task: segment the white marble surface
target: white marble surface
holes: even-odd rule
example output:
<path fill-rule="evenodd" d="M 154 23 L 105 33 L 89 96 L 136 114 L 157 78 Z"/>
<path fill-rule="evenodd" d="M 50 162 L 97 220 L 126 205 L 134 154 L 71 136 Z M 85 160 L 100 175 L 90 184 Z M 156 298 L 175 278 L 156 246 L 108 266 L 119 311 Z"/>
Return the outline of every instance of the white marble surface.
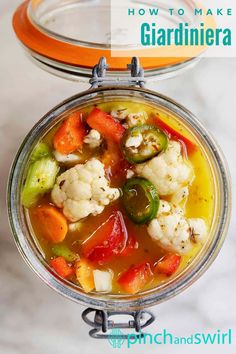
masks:
<path fill-rule="evenodd" d="M 101 353 L 107 353 L 113 350 L 106 340 L 97 342 L 88 338 L 88 327 L 82 323 L 80 315 L 83 308 L 61 297 L 47 287 L 30 271 L 21 258 L 14 244 L 7 222 L 5 195 L 8 172 L 11 162 L 22 139 L 35 122 L 47 111 L 63 99 L 81 90 L 83 85 L 70 82 L 51 76 L 37 68 L 25 57 L 13 34 L 11 27 L 11 16 L 19 0 L 0 0 L 0 121 L 0 290 L 0 354 L 54 354 Z M 156 325 L 152 326 L 152 332 L 166 328 L 177 335 L 187 335 L 194 332 L 222 330 L 231 328 L 236 332 L 236 295 L 236 268 L 235 209 L 233 209 L 233 218 L 225 245 L 216 261 L 202 278 L 190 288 L 176 298 L 154 308 L 157 318 Z M 235 89 L 236 85 L 236 60 L 213 60 L 204 60 L 194 69 L 178 77 L 157 83 L 151 87 L 176 99 L 195 113 L 213 133 L 218 140 L 228 160 L 234 185 L 236 180 L 236 160 L 235 147 L 236 125 L 235 121 L 236 109 Z M 142 352 L 153 353 L 158 351 L 162 354 L 199 353 L 221 353 L 223 350 L 229 354 L 236 352 L 235 337 L 233 345 L 225 347 L 215 346 L 191 346 L 187 347 L 179 346 L 142 346 L 127 350 L 124 346 L 121 351 L 137 353 Z"/>

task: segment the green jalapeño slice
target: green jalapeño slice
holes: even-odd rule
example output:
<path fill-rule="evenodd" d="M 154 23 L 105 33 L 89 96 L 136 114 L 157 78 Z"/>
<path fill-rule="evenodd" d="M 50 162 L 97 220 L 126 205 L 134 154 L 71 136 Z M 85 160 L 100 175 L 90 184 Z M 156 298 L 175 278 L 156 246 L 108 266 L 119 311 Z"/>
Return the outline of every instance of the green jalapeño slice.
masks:
<path fill-rule="evenodd" d="M 143 125 L 137 126 L 131 128 L 127 130 L 122 140 L 122 150 L 125 157 L 130 163 L 136 163 L 136 164 L 144 162 L 154 157 L 167 148 L 168 144 L 168 137 L 163 131 L 156 127 L 151 125 Z"/>
<path fill-rule="evenodd" d="M 137 224 L 144 224 L 152 220 L 156 215 L 158 211 L 159 205 L 159 198 L 158 193 L 155 187 L 152 183 L 147 180 L 143 178 L 132 178 L 126 182 L 126 183 L 123 187 L 123 204 L 126 211 L 132 221 Z"/>

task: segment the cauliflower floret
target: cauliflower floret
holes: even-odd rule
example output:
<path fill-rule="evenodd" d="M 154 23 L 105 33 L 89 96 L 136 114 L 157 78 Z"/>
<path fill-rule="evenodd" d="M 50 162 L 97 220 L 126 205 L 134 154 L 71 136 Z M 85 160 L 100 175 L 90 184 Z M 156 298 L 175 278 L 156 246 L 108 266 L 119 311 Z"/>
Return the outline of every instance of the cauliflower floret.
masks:
<path fill-rule="evenodd" d="M 68 226 L 68 228 L 70 232 L 74 232 L 79 231 L 82 227 L 83 223 L 82 225 L 82 222 L 77 222 L 75 223 L 70 223 Z"/>
<path fill-rule="evenodd" d="M 53 153 L 57 161 L 63 163 L 77 163 L 81 162 L 82 159 L 80 155 L 76 154 L 70 154 L 66 155 L 62 154 L 57 151 L 54 151 Z"/>
<path fill-rule="evenodd" d="M 203 219 L 197 218 L 192 218 L 188 220 L 191 230 L 191 240 L 196 243 L 201 242 L 205 237 L 207 233 L 207 229 L 206 224 Z"/>
<path fill-rule="evenodd" d="M 112 117 L 117 119 L 120 120 L 124 120 L 127 116 L 128 112 L 127 108 L 123 107 L 118 107 L 120 108 L 114 109 L 111 111 L 111 115 Z"/>
<path fill-rule="evenodd" d="M 100 134 L 97 130 L 93 129 L 89 132 L 89 134 L 85 136 L 84 141 L 84 143 L 89 145 L 92 148 L 96 148 L 100 146 L 102 141 L 101 135 Z"/>
<path fill-rule="evenodd" d="M 126 141 L 125 146 L 128 148 L 137 148 L 141 145 L 143 141 L 143 137 L 142 134 L 139 134 L 135 136 L 130 136 Z"/>
<path fill-rule="evenodd" d="M 129 127 L 133 127 L 138 125 L 142 125 L 145 124 L 148 118 L 148 116 L 146 112 L 144 111 L 142 111 L 138 113 L 130 113 L 127 118 L 127 122 Z"/>
<path fill-rule="evenodd" d="M 193 246 L 193 244 L 203 240 L 207 234 L 207 228 L 204 219 L 187 219 L 184 215 L 183 211 L 180 207 L 176 207 L 168 202 L 161 200 L 160 203 L 160 207 L 156 218 L 151 221 L 148 226 L 148 232 L 154 241 L 157 241 L 160 246 L 168 251 L 176 252 L 180 254 L 185 254 L 189 252 Z"/>
<path fill-rule="evenodd" d="M 60 208 L 63 208 L 63 212 L 69 221 L 76 222 L 86 217 L 91 214 L 96 215 L 100 214 L 109 203 L 119 198 L 120 194 L 119 189 L 115 188 L 110 188 L 109 183 L 105 176 L 104 165 L 98 160 L 94 158 L 88 161 L 84 164 L 79 164 L 63 173 L 58 177 L 51 194 L 53 202 Z"/>
<path fill-rule="evenodd" d="M 138 175 L 147 179 L 151 181 L 156 187 L 160 195 L 171 195 L 177 192 L 181 188 L 191 182 L 193 178 L 193 171 L 192 166 L 188 162 L 183 159 L 181 151 L 181 144 L 175 141 L 170 141 L 168 145 L 167 150 L 159 155 L 148 161 L 142 164 L 136 166 L 136 171 Z"/>
<path fill-rule="evenodd" d="M 129 179 L 131 178 L 136 174 L 132 171 L 134 170 L 128 169 L 126 173 L 126 178 Z"/>
<path fill-rule="evenodd" d="M 101 292 L 108 292 L 112 291 L 112 283 L 113 273 L 110 271 L 93 270 L 93 274 L 95 286 L 96 291 Z"/>
<path fill-rule="evenodd" d="M 172 196 L 171 201 L 172 203 L 176 205 L 180 204 L 183 208 L 184 207 L 188 198 L 189 194 L 189 190 L 188 186 L 186 186 L 180 189 Z"/>
<path fill-rule="evenodd" d="M 171 206 L 169 202 L 168 204 L 168 202 L 164 200 L 160 200 L 158 212 L 157 216 L 158 215 L 159 215 L 163 213 L 169 213 L 171 210 Z"/>

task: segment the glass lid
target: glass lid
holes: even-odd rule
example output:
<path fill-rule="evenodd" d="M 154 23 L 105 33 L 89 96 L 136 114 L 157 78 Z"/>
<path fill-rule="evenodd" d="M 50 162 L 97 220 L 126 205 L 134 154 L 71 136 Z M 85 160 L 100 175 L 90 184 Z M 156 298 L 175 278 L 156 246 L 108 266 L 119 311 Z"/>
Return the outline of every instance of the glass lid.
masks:
<path fill-rule="evenodd" d="M 132 56 L 139 57 L 144 68 L 146 78 L 157 78 L 178 72 L 196 63 L 199 59 L 200 54 L 199 50 L 191 50 L 189 55 L 180 50 L 177 54 L 173 54 L 173 48 L 169 48 L 163 56 L 163 48 L 150 47 L 150 49 L 137 42 L 135 31 L 130 30 L 130 26 L 139 26 L 140 21 L 150 21 L 150 16 L 153 17 L 153 21 L 158 19 L 158 25 L 165 29 L 180 23 L 180 17 L 178 13 L 170 15 L 170 8 L 174 6 L 172 1 L 156 0 L 128 0 L 124 1 L 106 0 L 25 0 L 14 13 L 13 23 L 14 29 L 18 38 L 35 62 L 46 70 L 55 74 L 72 79 L 79 79 L 91 76 L 91 70 L 101 57 L 106 57 L 110 70 L 110 75 L 128 76 L 127 64 Z M 187 22 L 195 27 L 202 19 L 193 15 L 196 5 L 195 0 L 175 0 L 175 7 L 179 9 L 184 8 L 184 17 L 182 13 L 181 21 Z M 150 9 L 153 11 L 151 16 Z"/>

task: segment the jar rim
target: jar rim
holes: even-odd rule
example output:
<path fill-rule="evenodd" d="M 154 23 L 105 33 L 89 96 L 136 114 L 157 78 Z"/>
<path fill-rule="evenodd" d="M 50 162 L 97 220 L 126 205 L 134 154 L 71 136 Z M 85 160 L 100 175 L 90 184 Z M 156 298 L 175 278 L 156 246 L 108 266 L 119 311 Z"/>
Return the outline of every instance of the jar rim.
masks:
<path fill-rule="evenodd" d="M 202 124 L 198 121 L 194 115 L 181 105 L 169 98 L 156 92 L 144 88 L 119 86 L 111 86 L 109 87 L 102 87 L 82 92 L 64 101 L 47 113 L 32 129 L 26 137 L 19 150 L 13 163 L 9 178 L 8 189 L 8 212 L 10 224 L 17 246 L 25 261 L 36 274 L 49 286 L 64 296 L 78 303 L 98 309 L 113 309 L 122 310 L 143 308 L 151 306 L 166 300 L 176 295 L 185 289 L 202 275 L 215 259 L 223 243 L 228 228 L 231 209 L 231 193 L 229 173 L 225 159 L 220 149 L 212 137 Z M 157 102 L 167 105 L 172 112 L 182 114 L 180 116 L 192 125 L 194 131 L 203 137 L 212 155 L 217 166 L 220 179 L 221 195 L 221 211 L 220 220 L 208 251 L 201 255 L 201 259 L 194 265 L 190 271 L 186 272 L 175 278 L 161 289 L 159 287 L 136 296 L 124 296 L 120 297 L 109 295 L 105 297 L 79 292 L 77 287 L 70 283 L 61 279 L 57 275 L 53 273 L 49 266 L 41 261 L 34 248 L 33 241 L 26 238 L 27 229 L 25 225 L 22 226 L 20 221 L 21 213 L 20 209 L 18 183 L 22 176 L 25 166 L 25 161 L 27 160 L 34 141 L 42 130 L 47 128 L 51 121 L 71 108 L 79 105 L 79 100 L 88 96 L 92 97 L 97 94 L 109 91 L 119 91 L 124 92 L 128 90 L 143 95 L 148 95 L 160 101 Z"/>
<path fill-rule="evenodd" d="M 165 58 L 161 56 L 162 48 L 155 48 L 155 55 L 147 55 L 147 49 L 134 50 L 132 53 L 124 54 L 122 49 L 122 55 L 112 54 L 111 48 L 104 44 L 80 40 L 73 40 L 52 31 L 43 26 L 34 14 L 33 7 L 40 6 L 41 1 L 27 0 L 19 6 L 13 17 L 13 24 L 14 30 L 18 38 L 35 62 L 48 71 L 53 68 L 56 74 L 60 76 L 63 74 L 71 78 L 75 78 L 75 72 L 78 78 L 85 78 L 89 76 L 91 68 L 98 62 L 99 58 L 105 56 L 108 60 L 110 64 L 110 68 L 113 74 L 128 74 L 127 65 L 131 56 L 137 56 L 141 58 L 143 66 L 146 72 L 146 77 L 156 79 L 166 73 L 176 73 L 184 67 L 191 67 L 194 63 L 198 61 L 202 53 L 206 49 L 202 48 L 196 49 L 193 55 L 185 55 L 184 52 L 177 55 L 172 55 L 172 47 Z M 210 18 L 206 18 L 206 24 Z M 35 2 L 36 5 L 31 5 Z"/>

